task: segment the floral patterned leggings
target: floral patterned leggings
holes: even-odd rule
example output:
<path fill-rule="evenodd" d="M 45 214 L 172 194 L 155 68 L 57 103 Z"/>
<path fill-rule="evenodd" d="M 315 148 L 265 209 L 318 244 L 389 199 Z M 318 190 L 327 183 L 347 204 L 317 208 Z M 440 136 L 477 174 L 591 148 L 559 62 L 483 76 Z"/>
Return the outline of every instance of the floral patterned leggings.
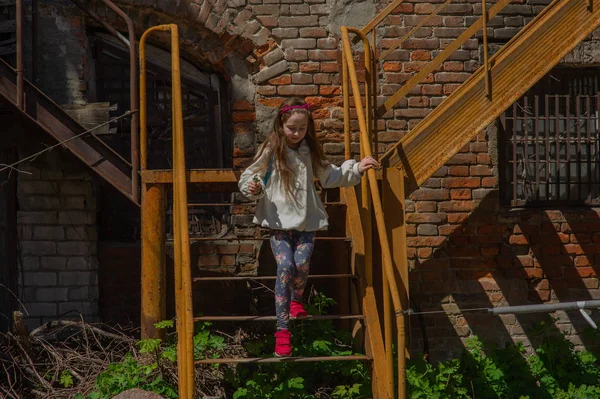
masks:
<path fill-rule="evenodd" d="M 313 250 L 315 233 L 298 231 L 294 230 L 286 231 L 275 230 L 271 232 L 270 239 L 271 247 L 277 263 L 277 278 L 275 288 L 275 300 L 277 323 L 277 329 L 288 329 L 290 302 L 291 300 L 301 302 L 302 297 L 308 277 L 310 260 Z"/>

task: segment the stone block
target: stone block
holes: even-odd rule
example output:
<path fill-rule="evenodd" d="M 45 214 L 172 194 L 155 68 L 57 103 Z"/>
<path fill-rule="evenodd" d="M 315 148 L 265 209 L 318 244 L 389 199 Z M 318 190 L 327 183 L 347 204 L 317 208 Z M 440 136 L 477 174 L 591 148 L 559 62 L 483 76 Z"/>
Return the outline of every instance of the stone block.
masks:
<path fill-rule="evenodd" d="M 41 258 L 41 270 L 65 270 L 67 263 L 67 258 L 58 256 L 45 256 Z"/>
<path fill-rule="evenodd" d="M 57 314 L 57 305 L 54 303 L 27 303 L 27 309 L 30 317 L 42 316 L 55 317 Z"/>
<path fill-rule="evenodd" d="M 59 274 L 59 285 L 82 286 L 97 285 L 98 281 L 98 277 L 96 272 L 74 271 L 76 272 L 64 272 Z"/>
<path fill-rule="evenodd" d="M 41 288 L 37 289 L 36 297 L 38 301 L 43 302 L 60 302 L 68 300 L 68 288 L 64 287 L 53 287 L 49 288 Z"/>
<path fill-rule="evenodd" d="M 53 286 L 57 284 L 57 277 L 56 273 L 48 272 L 29 272 L 24 274 L 24 285 L 27 286 L 42 287 Z"/>
<path fill-rule="evenodd" d="M 21 241 L 21 251 L 22 255 L 36 255 L 40 256 L 45 255 L 52 255 L 56 253 L 56 243 L 52 241 Z"/>
<path fill-rule="evenodd" d="M 65 234 L 63 226 L 34 226 L 33 233 L 33 239 L 50 240 L 60 240 L 64 239 Z"/>
<path fill-rule="evenodd" d="M 287 71 L 288 69 L 288 65 L 287 61 L 283 60 L 273 65 L 263 69 L 259 73 L 254 76 L 255 83 L 261 83 L 266 81 Z"/>

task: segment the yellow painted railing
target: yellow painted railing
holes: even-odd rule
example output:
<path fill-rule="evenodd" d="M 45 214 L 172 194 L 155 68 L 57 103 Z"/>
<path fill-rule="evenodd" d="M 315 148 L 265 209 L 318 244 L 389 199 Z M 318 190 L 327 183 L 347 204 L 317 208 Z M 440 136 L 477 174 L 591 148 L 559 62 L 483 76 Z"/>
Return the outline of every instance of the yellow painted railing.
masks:
<path fill-rule="evenodd" d="M 194 389 L 194 369 L 192 339 L 193 334 L 192 287 L 187 209 L 186 170 L 185 166 L 180 65 L 178 26 L 174 24 L 151 27 L 143 34 L 140 40 L 140 113 L 141 125 L 140 140 L 142 144 L 141 151 L 141 164 L 143 169 L 147 167 L 146 96 L 146 74 L 145 43 L 149 34 L 158 31 L 170 31 L 171 35 L 172 75 L 172 121 L 173 143 L 173 203 L 174 261 L 175 296 L 176 300 L 176 326 L 178 339 L 177 352 L 179 399 L 193 399 Z"/>
<path fill-rule="evenodd" d="M 396 317 L 398 355 L 398 399 L 404 399 L 406 394 L 405 377 L 406 358 L 404 354 L 405 343 L 404 316 L 401 299 L 396 280 L 388 235 L 376 173 L 372 168 L 366 174 L 368 186 L 368 193 L 363 192 L 362 201 L 372 198 L 372 203 L 381 249 L 383 280 L 384 291 L 383 296 L 384 303 L 385 347 L 386 379 L 388 386 L 388 394 L 393 392 L 392 327 L 390 317 L 389 297 L 391 296 L 395 317 Z M 359 125 L 360 133 L 361 152 L 363 156 L 372 156 L 370 130 L 372 125 L 371 110 L 371 102 L 372 86 L 367 83 L 365 92 L 366 102 L 366 113 L 363 107 L 356 70 L 352 55 L 351 42 L 349 36 L 350 31 L 360 36 L 364 44 L 365 54 L 366 81 L 370 82 L 372 76 L 371 49 L 367 38 L 361 31 L 353 28 L 342 27 L 342 46 L 344 60 L 343 83 L 345 92 L 349 91 L 347 86 L 351 85 Z M 366 232 L 370 235 L 370 229 L 364 225 Z M 349 113 L 345 111 L 345 119 L 349 119 Z M 366 248 L 366 256 L 368 260 L 370 254 Z M 345 104 L 345 110 L 349 110 L 349 105 Z M 376 357 L 375 362 L 382 360 Z M 368 264 L 367 271 L 372 267 Z M 375 376 L 379 379 L 383 376 Z M 366 210 L 370 213 L 370 208 Z"/>

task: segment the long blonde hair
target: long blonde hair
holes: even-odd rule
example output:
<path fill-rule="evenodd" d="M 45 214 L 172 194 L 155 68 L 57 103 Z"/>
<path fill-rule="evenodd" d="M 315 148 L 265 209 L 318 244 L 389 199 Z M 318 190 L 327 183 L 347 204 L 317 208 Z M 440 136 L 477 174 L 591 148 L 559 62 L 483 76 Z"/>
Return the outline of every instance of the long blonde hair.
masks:
<path fill-rule="evenodd" d="M 274 166 L 278 171 L 284 193 L 288 199 L 296 199 L 293 190 L 294 187 L 292 183 L 295 171 L 290 168 L 287 158 L 288 141 L 283 130 L 284 124 L 292 114 L 299 113 L 307 115 L 308 121 L 306 134 L 304 140 L 310 149 L 312 168 L 315 173 L 321 168 L 325 167 L 328 163 L 321 144 L 316 136 L 314 120 L 309 109 L 310 105 L 298 98 L 288 98 L 280 106 L 276 117 L 274 118 L 272 131 L 258 150 L 257 159 L 266 151 L 271 154 L 274 160 Z"/>

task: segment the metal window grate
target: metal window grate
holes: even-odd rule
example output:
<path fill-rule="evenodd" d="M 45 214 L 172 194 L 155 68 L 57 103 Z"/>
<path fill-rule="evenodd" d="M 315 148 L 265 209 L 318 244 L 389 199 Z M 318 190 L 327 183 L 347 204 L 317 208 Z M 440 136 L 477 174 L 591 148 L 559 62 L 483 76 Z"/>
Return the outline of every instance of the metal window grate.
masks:
<path fill-rule="evenodd" d="M 600 71 L 590 69 L 563 69 L 555 69 L 508 109 L 501 118 L 499 154 L 501 161 L 501 196 L 504 202 L 512 206 L 560 205 L 600 205 L 600 181 L 598 111 L 600 107 L 599 82 Z"/>

